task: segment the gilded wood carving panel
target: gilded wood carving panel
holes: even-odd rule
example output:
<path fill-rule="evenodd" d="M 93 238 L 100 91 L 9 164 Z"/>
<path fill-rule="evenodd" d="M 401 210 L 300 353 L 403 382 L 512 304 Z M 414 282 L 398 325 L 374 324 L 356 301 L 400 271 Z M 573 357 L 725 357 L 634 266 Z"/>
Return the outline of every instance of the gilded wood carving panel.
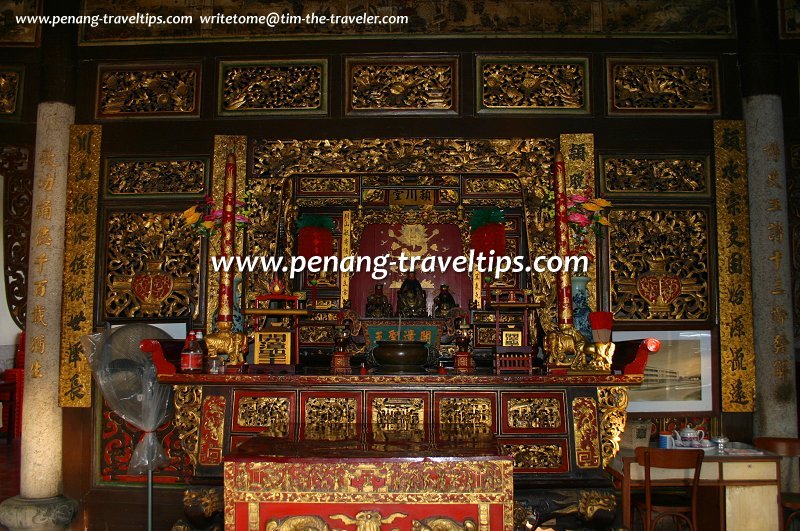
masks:
<path fill-rule="evenodd" d="M 575 463 L 580 468 L 599 468 L 601 463 L 600 444 L 598 426 L 597 403 L 593 397 L 578 397 L 572 400 L 573 431 L 575 450 Z"/>
<path fill-rule="evenodd" d="M 60 351 L 59 390 L 59 405 L 63 407 L 91 407 L 92 372 L 81 345 L 81 337 L 94 331 L 94 288 L 96 279 L 95 264 L 96 253 L 98 204 L 97 191 L 99 187 L 102 128 L 98 125 L 72 125 L 70 131 L 70 145 L 66 207 L 66 225 L 64 233 L 64 273 L 61 315 L 62 327 Z M 53 186 L 53 177 L 50 173 L 36 185 L 46 188 Z M 44 295 L 47 288 L 46 281 L 42 287 L 37 286 L 37 295 Z"/>
<path fill-rule="evenodd" d="M 223 115 L 298 114 L 326 114 L 328 97 L 327 59 L 312 59 L 310 60 L 228 62 L 220 62 L 218 114 Z"/>
<path fill-rule="evenodd" d="M 456 57 L 420 58 L 399 57 L 395 58 L 382 57 L 380 58 L 348 58 L 346 62 L 347 80 L 347 109 L 349 113 L 388 113 L 424 112 L 453 113 L 458 112 L 458 61 Z"/>
<path fill-rule="evenodd" d="M 628 194 L 641 198 L 643 194 L 664 197 L 668 194 L 695 194 L 707 197 L 710 193 L 710 163 L 706 156 L 688 157 L 671 157 L 640 155 L 633 156 L 607 156 L 601 157 L 602 176 L 601 181 L 601 189 L 610 196 Z"/>
<path fill-rule="evenodd" d="M 579 36 L 605 37 L 609 35 L 660 38 L 669 37 L 733 37 L 732 2 L 725 0 L 674 0 L 666 4 L 660 0 L 638 0 L 634 2 L 618 0 L 563 0 L 556 3 L 543 0 L 521 0 L 513 2 L 435 2 L 388 2 L 384 0 L 369 0 L 355 3 L 350 0 L 327 0 L 324 5 L 306 0 L 295 1 L 289 14 L 298 18 L 271 19 L 272 28 L 263 23 L 239 24 L 201 23 L 201 17 L 245 15 L 243 4 L 247 15 L 266 17 L 278 14 L 274 3 L 252 2 L 234 4 L 225 0 L 206 0 L 170 4 L 170 14 L 192 15 L 192 24 L 155 24 L 139 32 L 109 24 L 82 26 L 81 40 L 83 44 L 130 44 L 136 42 L 210 41 L 252 39 L 295 40 L 351 38 L 355 33 L 360 37 L 403 39 L 426 37 L 479 38 L 504 36 L 561 38 Z M 408 21 L 388 20 L 383 25 L 372 21 L 365 24 L 341 23 L 309 23 L 311 13 L 342 15 L 374 14 L 409 17 Z M 131 14 L 118 0 L 85 0 L 83 13 Z M 141 12 L 155 13 L 163 4 L 154 0 L 139 0 L 132 3 Z M 20 0 L 26 9 L 35 8 L 33 0 Z M 792 13 L 788 29 L 800 17 Z M 17 14 L 17 2 L 9 2 Z M 32 25 L 27 31 L 35 32 Z"/>
<path fill-rule="evenodd" d="M 609 247 L 611 282 L 610 302 L 616 320 L 664 320 L 671 319 L 700 321 L 707 320 L 711 314 L 709 278 L 708 213 L 704 210 L 615 210 L 610 213 Z"/>
<path fill-rule="evenodd" d="M 626 419 L 626 410 L 628 403 L 628 395 L 626 387 L 597 387 L 597 401 L 600 420 L 600 435 L 602 455 L 602 464 L 604 468 L 619 451 L 620 436 L 625 429 Z"/>
<path fill-rule="evenodd" d="M 567 451 L 568 445 L 566 439 L 503 439 L 501 446 L 504 452 L 513 457 L 515 472 L 562 473 L 568 472 L 570 465 Z"/>
<path fill-rule="evenodd" d="M 303 411 L 302 426 L 304 438 L 312 440 L 345 440 L 355 438 L 358 433 L 360 420 L 360 395 L 342 396 L 320 396 L 303 397 Z"/>
<path fill-rule="evenodd" d="M 548 206 L 552 178 L 551 167 L 555 146 L 555 139 L 506 139 L 484 140 L 406 138 L 384 138 L 386 139 L 280 141 L 258 140 L 253 143 L 252 177 L 248 182 L 254 197 L 251 208 L 253 220 L 248 238 L 248 253 L 253 254 L 292 254 L 291 230 L 286 232 L 287 242 L 279 248 L 276 228 L 280 222 L 290 227 L 293 223 L 295 212 L 291 199 L 295 175 L 369 174 L 383 178 L 402 178 L 403 174 L 422 175 L 453 174 L 514 175 L 521 181 L 522 199 L 507 199 L 477 198 L 463 201 L 463 205 L 472 206 L 487 203 L 504 207 L 525 207 L 529 255 L 553 255 L 554 223 Z M 547 306 L 541 310 L 543 326 L 549 330 L 555 315 L 555 282 L 552 274 L 544 273 L 530 276 L 533 292 L 541 294 Z M 357 203 L 359 199 L 329 198 L 299 199 L 296 206 L 343 206 Z M 265 292 L 269 281 L 259 281 L 256 275 L 251 275 L 248 291 Z M 366 176 L 364 187 L 383 180 L 369 181 Z"/>
<path fill-rule="evenodd" d="M 200 429 L 199 454 L 198 461 L 200 465 L 212 466 L 221 464 L 225 430 L 225 420 L 226 398 L 223 396 L 213 395 L 215 396 L 207 396 L 203 402 L 202 409 L 202 421 Z"/>
<path fill-rule="evenodd" d="M 3 176 L 3 228 L 4 276 L 6 299 L 10 315 L 16 325 L 22 330 L 25 326 L 27 299 L 27 277 L 32 209 L 33 183 L 33 165 L 31 148 L 26 146 L 3 146 L 0 150 L 0 170 Z"/>
<path fill-rule="evenodd" d="M 477 60 L 478 82 L 478 112 L 589 112 L 588 78 L 588 61 L 583 58 L 541 58 L 518 56 L 495 57 L 487 56 L 479 56 Z"/>
<path fill-rule="evenodd" d="M 756 391 L 753 310 L 751 279 L 750 226 L 745 131 L 744 121 L 714 121 L 715 147 L 715 173 L 718 251 L 717 264 L 719 283 L 720 344 L 722 401 L 723 411 L 736 412 L 753 412 Z"/>
<path fill-rule="evenodd" d="M 22 105 L 24 70 L 24 66 L 0 66 L 0 120 L 18 119 L 21 115 Z"/>
<path fill-rule="evenodd" d="M 153 159 L 134 159 L 110 158 L 106 160 L 105 181 L 105 188 L 108 195 L 119 196 L 167 194 L 171 196 L 177 194 L 200 194 L 205 192 L 208 180 L 209 168 L 209 162 L 207 158 Z"/>
<path fill-rule="evenodd" d="M 180 212 L 110 212 L 106 220 L 105 271 L 103 314 L 105 319 L 139 319 L 143 317 L 188 317 L 190 301 L 197 304 L 199 293 L 199 283 L 200 237 L 184 223 Z"/>
<path fill-rule="evenodd" d="M 290 412 L 290 399 L 286 397 L 254 396 L 245 396 L 237 399 L 236 404 L 235 422 L 237 427 L 246 428 L 258 428 L 260 433 L 274 437 L 286 437 L 290 435 L 289 428 L 291 423 Z"/>
<path fill-rule="evenodd" d="M 716 114 L 720 113 L 718 67 L 716 60 L 701 60 L 681 59 L 670 61 L 614 58 L 608 61 L 608 113 L 669 114 Z"/>
<path fill-rule="evenodd" d="M 199 94 L 201 67 L 199 63 L 151 65 L 99 65 L 98 72 L 96 118 L 100 119 L 104 118 L 181 117 L 199 116 Z"/>

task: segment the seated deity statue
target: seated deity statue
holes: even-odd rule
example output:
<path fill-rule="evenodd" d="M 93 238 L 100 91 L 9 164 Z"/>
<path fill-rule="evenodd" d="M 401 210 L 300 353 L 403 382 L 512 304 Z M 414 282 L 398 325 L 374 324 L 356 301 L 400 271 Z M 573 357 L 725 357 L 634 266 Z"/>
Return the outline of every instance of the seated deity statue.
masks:
<path fill-rule="evenodd" d="M 443 283 L 440 287 L 440 293 L 433 299 L 434 309 L 434 317 L 439 318 L 448 317 L 450 310 L 458 306 L 453 296 L 449 290 L 449 286 Z"/>
<path fill-rule="evenodd" d="M 414 272 L 408 272 L 401 286 L 398 294 L 397 309 L 397 313 L 400 317 L 411 318 L 421 318 L 428 317 L 427 310 L 426 293 L 422 287 Z"/>
<path fill-rule="evenodd" d="M 391 305 L 387 297 L 383 292 L 383 284 L 375 284 L 374 293 L 367 298 L 365 317 L 392 317 L 392 310 Z"/>

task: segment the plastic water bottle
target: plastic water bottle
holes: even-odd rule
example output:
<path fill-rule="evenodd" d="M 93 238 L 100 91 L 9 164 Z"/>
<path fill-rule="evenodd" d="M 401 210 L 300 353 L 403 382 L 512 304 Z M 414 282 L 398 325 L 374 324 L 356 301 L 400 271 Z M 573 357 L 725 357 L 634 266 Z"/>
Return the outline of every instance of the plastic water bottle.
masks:
<path fill-rule="evenodd" d="M 184 348 L 181 353 L 181 360 L 180 362 L 181 372 L 186 373 L 198 373 L 202 371 L 203 367 L 203 351 L 201 346 L 197 340 L 194 332 L 190 332 L 187 338 L 186 346 Z"/>

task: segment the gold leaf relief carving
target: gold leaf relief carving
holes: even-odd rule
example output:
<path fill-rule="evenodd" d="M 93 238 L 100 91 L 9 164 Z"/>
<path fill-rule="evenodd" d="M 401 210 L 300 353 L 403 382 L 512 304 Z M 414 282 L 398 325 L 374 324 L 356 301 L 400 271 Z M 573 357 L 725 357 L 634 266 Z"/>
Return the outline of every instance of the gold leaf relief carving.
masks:
<path fill-rule="evenodd" d="M 519 179 L 507 178 L 487 178 L 485 177 L 479 178 L 468 177 L 464 179 L 464 190 L 466 196 L 475 195 L 495 194 L 504 195 L 518 195 L 521 189 L 521 185 Z"/>
<path fill-rule="evenodd" d="M 199 67 L 188 69 L 163 69 L 119 70 L 101 67 L 100 74 L 100 85 L 98 91 L 98 116 L 107 116 L 149 114 L 195 114 L 197 110 L 196 96 L 199 78 Z"/>
<path fill-rule="evenodd" d="M 350 195 L 355 194 L 357 185 L 355 177 L 337 177 L 335 178 L 326 176 L 324 177 L 300 177 L 299 182 L 299 193 L 344 193 Z"/>
<path fill-rule="evenodd" d="M 118 212 L 110 213 L 107 219 L 107 238 L 105 247 L 106 273 L 104 304 L 105 317 L 136 318 L 146 316 L 179 317 L 188 315 L 190 302 L 197 304 L 199 292 L 199 281 L 200 237 L 184 223 L 180 212 L 150 213 Z M 149 281 L 151 289 L 142 293 L 136 286 Z M 158 291 L 156 285 L 162 286 Z"/>
<path fill-rule="evenodd" d="M 290 423 L 289 412 L 290 403 L 288 398 L 280 397 L 242 397 L 238 402 L 238 408 L 236 414 L 237 425 L 244 427 L 251 427 L 264 428 L 263 434 L 274 437 L 285 437 L 289 435 L 289 427 Z"/>
<path fill-rule="evenodd" d="M 108 166 L 107 189 L 112 194 L 144 194 L 167 193 L 200 193 L 205 190 L 206 170 L 206 162 L 202 160 L 150 160 L 146 161 L 128 160 L 124 161 L 111 161 Z"/>
<path fill-rule="evenodd" d="M 563 425 L 561 414 L 562 405 L 560 400 L 556 398 L 525 398 L 517 399 L 513 398 L 508 401 L 507 416 L 509 427 L 520 429 L 550 429 L 561 428 Z"/>
<path fill-rule="evenodd" d="M 353 110 L 384 110 L 388 109 L 407 110 L 450 110 L 454 104 L 454 64 L 354 64 L 352 68 L 350 103 Z"/>
<path fill-rule="evenodd" d="M 490 398 L 470 397 L 464 397 L 462 398 L 442 398 L 440 402 L 439 411 L 439 421 L 441 424 L 460 425 L 468 425 L 487 426 L 491 427 L 494 423 L 492 405 Z"/>
<path fill-rule="evenodd" d="M 682 192 L 704 193 L 708 191 L 708 165 L 705 158 L 687 159 L 620 158 L 608 158 L 603 161 L 606 189 L 610 192 Z"/>
<path fill-rule="evenodd" d="M 564 450 L 562 445 L 558 444 L 502 444 L 503 451 L 513 456 L 515 469 L 561 469 L 564 464 Z"/>
<path fill-rule="evenodd" d="M 273 64 L 231 65 L 223 63 L 221 108 L 225 111 L 304 110 L 321 109 L 323 104 L 323 93 L 325 69 L 323 64 Z"/>
<path fill-rule="evenodd" d="M 708 214 L 699 210 L 630 210 L 611 212 L 609 237 L 611 282 L 611 307 L 616 319 L 662 319 L 705 320 L 709 315 Z M 660 287 L 659 296 L 648 299 L 649 287 L 654 282 Z"/>
<path fill-rule="evenodd" d="M 0 71 L 0 115 L 13 115 L 17 112 L 20 89 L 21 73 L 16 71 Z"/>
<path fill-rule="evenodd" d="M 510 108 L 525 109 L 540 109 L 555 108 L 578 109 L 585 107 L 585 89 L 586 79 L 585 64 L 532 63 L 522 62 L 497 63 L 491 62 L 482 64 L 482 103 L 484 107 L 492 109 Z"/>
<path fill-rule="evenodd" d="M 612 111 L 632 111 L 651 112 L 655 111 L 682 112 L 690 111 L 695 112 L 712 113 L 717 111 L 717 94 L 716 63 L 660 64 L 618 63 L 612 65 Z"/>

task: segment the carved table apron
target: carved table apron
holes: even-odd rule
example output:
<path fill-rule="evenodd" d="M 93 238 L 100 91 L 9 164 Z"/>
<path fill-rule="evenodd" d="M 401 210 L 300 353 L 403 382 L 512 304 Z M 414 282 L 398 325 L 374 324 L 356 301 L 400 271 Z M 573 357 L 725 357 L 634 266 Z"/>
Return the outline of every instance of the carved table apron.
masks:
<path fill-rule="evenodd" d="M 287 445 L 285 440 L 257 436 L 244 443 L 224 459 L 225 531 L 329 531 L 334 528 L 361 531 L 379 531 L 385 523 L 398 530 L 483 531 L 513 530 L 513 460 L 502 455 L 494 436 L 476 443 L 416 443 L 402 440 L 408 433 L 383 433 L 381 438 L 366 437 L 356 440 L 334 441 L 302 441 Z"/>

